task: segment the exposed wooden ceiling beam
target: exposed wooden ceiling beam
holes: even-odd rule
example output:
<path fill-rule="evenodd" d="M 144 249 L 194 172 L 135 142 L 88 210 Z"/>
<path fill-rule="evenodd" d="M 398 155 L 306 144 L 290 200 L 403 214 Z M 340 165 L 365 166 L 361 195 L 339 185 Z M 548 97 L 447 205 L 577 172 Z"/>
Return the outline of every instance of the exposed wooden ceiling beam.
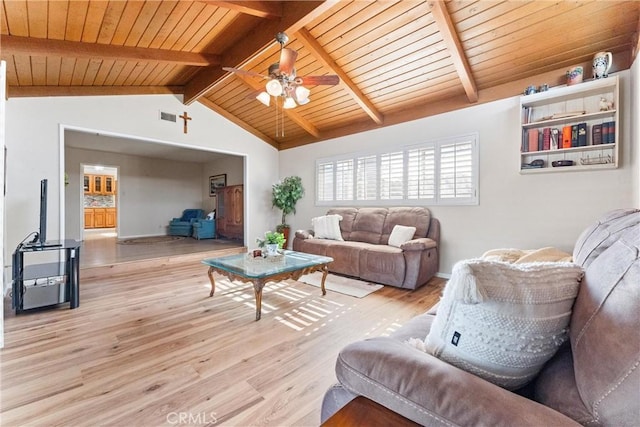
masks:
<path fill-rule="evenodd" d="M 633 34 L 632 39 L 632 59 L 631 57 L 632 62 L 634 61 L 640 50 L 640 15 L 638 21 L 638 22 L 635 33 Z"/>
<path fill-rule="evenodd" d="M 184 86 L 9 86 L 7 92 L 9 98 L 16 97 L 33 97 L 56 96 L 93 96 L 116 95 L 146 95 L 169 94 L 182 94 L 184 91 Z"/>
<path fill-rule="evenodd" d="M 219 114 L 248 132 L 261 139 L 268 143 L 278 149 L 278 142 L 264 134 L 238 118 L 205 97 L 201 97 L 197 101 Z"/>
<path fill-rule="evenodd" d="M 251 31 L 243 37 L 242 42 L 237 43 L 222 55 L 221 64 L 231 67 L 240 68 L 247 64 L 266 50 L 275 43 L 275 35 L 281 31 L 295 33 L 337 3 L 338 0 L 329 0 L 325 1 L 302 1 L 288 2 L 280 20 L 266 20 L 261 22 Z M 207 92 L 230 75 L 220 67 L 208 67 L 199 71 L 187 85 L 183 102 L 188 105 Z"/>
<path fill-rule="evenodd" d="M 216 55 L 175 51 L 163 49 L 153 49 L 69 41 L 37 38 L 2 35 L 0 39 L 2 50 L 2 56 L 22 54 L 32 56 L 51 56 L 100 59 L 107 60 L 128 60 L 142 62 L 146 61 L 205 67 L 220 64 L 220 57 Z"/>
<path fill-rule="evenodd" d="M 225 1 L 201 0 L 201 2 L 237 11 L 238 12 L 266 19 L 280 19 L 282 16 L 282 11 L 283 7 L 282 2 L 278 1 Z"/>
<path fill-rule="evenodd" d="M 301 28 L 295 35 L 303 44 L 307 49 L 311 51 L 315 58 L 334 73 L 340 77 L 342 85 L 345 89 L 367 114 L 378 124 L 382 124 L 384 120 L 383 116 L 373 104 L 344 71 L 338 65 L 311 34 L 305 28 Z"/>
<path fill-rule="evenodd" d="M 314 125 L 292 109 L 283 109 L 282 111 L 293 121 L 301 127 L 308 133 L 316 138 L 320 136 L 320 132 Z M 236 75 L 249 87 L 255 91 L 262 91 L 266 89 L 262 86 L 257 82 L 249 77 L 240 75 Z"/>
<path fill-rule="evenodd" d="M 469 64 L 457 33 L 450 16 L 443 1 L 434 0 L 428 3 L 435 22 L 450 53 L 453 64 L 461 81 L 467 96 L 470 102 L 477 102 L 478 98 L 478 90 L 474 81 Z"/>

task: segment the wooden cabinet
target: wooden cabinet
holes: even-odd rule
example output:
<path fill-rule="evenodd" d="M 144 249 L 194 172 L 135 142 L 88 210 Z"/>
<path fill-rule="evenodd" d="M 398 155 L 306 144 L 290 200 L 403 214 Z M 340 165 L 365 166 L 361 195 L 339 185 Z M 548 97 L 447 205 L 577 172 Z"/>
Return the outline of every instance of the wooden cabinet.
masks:
<path fill-rule="evenodd" d="M 94 209 L 92 208 L 85 208 L 84 211 L 84 228 L 87 229 L 94 228 Z"/>
<path fill-rule="evenodd" d="M 116 226 L 117 211 L 116 208 L 84 208 L 84 219 L 85 229 L 98 228 L 115 228 Z"/>
<path fill-rule="evenodd" d="M 105 228 L 106 226 L 106 216 L 105 209 L 103 208 L 94 208 L 94 228 Z"/>
<path fill-rule="evenodd" d="M 106 175 L 84 175 L 83 184 L 85 194 L 100 195 L 111 195 L 116 194 L 116 181 L 114 176 Z"/>
<path fill-rule="evenodd" d="M 236 185 L 217 189 L 217 196 L 216 227 L 216 231 L 219 236 L 234 239 L 243 239 L 244 235 L 244 198 L 242 185 Z"/>
<path fill-rule="evenodd" d="M 103 182 L 104 194 L 111 195 L 115 194 L 115 184 L 116 186 L 115 180 L 113 176 L 103 176 Z"/>
<path fill-rule="evenodd" d="M 521 123 L 520 160 L 521 174 L 552 172 L 563 172 L 600 169 L 612 169 L 618 167 L 619 148 L 620 143 L 619 136 L 619 88 L 618 75 L 586 82 L 521 97 L 520 102 L 522 114 Z M 555 161 L 567 161 L 574 163 L 569 166 L 552 166 Z M 568 135 L 568 147 L 565 141 Z"/>
<path fill-rule="evenodd" d="M 115 228 L 116 226 L 116 209 L 114 208 L 105 208 L 105 227 L 110 228 Z"/>

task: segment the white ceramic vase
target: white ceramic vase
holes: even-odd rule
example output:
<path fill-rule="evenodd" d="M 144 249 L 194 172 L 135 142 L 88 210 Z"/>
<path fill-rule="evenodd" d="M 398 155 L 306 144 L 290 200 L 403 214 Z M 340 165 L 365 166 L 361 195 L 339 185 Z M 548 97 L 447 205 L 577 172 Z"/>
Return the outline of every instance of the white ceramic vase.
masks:
<path fill-rule="evenodd" d="M 279 245 L 277 244 L 266 244 L 267 256 L 274 256 L 278 254 L 278 249 Z"/>
<path fill-rule="evenodd" d="M 598 79 L 607 77 L 612 64 L 612 56 L 611 52 L 599 52 L 594 55 L 593 62 L 593 78 Z"/>

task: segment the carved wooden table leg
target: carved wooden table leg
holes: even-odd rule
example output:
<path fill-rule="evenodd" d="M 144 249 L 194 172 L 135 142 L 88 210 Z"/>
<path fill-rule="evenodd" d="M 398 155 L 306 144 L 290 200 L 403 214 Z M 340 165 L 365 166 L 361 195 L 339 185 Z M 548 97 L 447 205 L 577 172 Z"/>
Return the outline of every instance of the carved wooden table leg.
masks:
<path fill-rule="evenodd" d="M 213 275 L 214 269 L 215 268 L 211 267 L 208 270 L 208 276 L 210 280 L 211 284 L 210 298 L 211 297 L 214 295 L 215 289 L 215 280 Z"/>
<path fill-rule="evenodd" d="M 263 288 L 266 282 L 262 280 L 258 280 L 260 281 L 253 282 L 254 292 L 255 292 L 256 308 L 256 321 L 260 320 L 261 316 L 262 291 Z"/>
<path fill-rule="evenodd" d="M 328 272 L 328 266 L 326 263 L 322 268 L 323 276 L 322 274 L 321 287 L 323 297 L 325 294 L 326 296 L 325 282 Z"/>

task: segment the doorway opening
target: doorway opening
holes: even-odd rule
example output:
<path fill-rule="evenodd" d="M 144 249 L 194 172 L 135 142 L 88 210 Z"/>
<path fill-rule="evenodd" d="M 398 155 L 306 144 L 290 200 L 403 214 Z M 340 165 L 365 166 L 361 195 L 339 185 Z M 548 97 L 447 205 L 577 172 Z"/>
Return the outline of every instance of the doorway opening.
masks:
<path fill-rule="evenodd" d="M 80 205 L 82 222 L 82 240 L 106 238 L 118 238 L 119 201 L 118 194 L 118 167 L 95 164 L 81 164 L 82 193 Z"/>

